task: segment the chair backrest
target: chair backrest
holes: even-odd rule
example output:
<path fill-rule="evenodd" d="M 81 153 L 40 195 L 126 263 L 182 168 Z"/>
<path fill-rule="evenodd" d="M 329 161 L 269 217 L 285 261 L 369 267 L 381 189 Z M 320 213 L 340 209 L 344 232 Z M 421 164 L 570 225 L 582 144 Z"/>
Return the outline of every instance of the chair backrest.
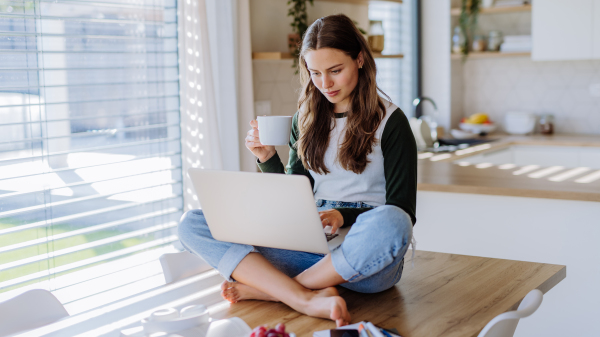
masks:
<path fill-rule="evenodd" d="M 518 307 L 517 311 L 511 311 L 503 313 L 497 316 L 490 321 L 479 334 L 478 337 L 512 337 L 516 329 L 519 319 L 527 317 L 534 313 L 540 306 L 543 298 L 543 294 L 539 289 L 534 289 L 527 294 Z"/>
<path fill-rule="evenodd" d="M 161 263 L 165 280 L 167 284 L 192 276 L 204 272 L 213 268 L 201 258 L 189 252 L 185 251 L 183 252 L 163 254 L 159 259 Z"/>
<path fill-rule="evenodd" d="M 54 322 L 70 315 L 60 302 L 51 292 L 41 289 L 33 289 L 25 292 L 13 298 L 0 303 L 0 336 L 5 336 L 37 328 Z"/>

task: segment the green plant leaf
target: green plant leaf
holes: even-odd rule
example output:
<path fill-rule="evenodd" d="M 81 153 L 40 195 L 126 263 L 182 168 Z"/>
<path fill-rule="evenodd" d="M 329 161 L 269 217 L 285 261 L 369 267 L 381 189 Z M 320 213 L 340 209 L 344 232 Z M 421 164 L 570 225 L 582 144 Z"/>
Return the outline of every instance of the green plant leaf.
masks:
<path fill-rule="evenodd" d="M 480 0 L 462 0 L 461 5 L 461 12 L 459 18 L 459 25 L 463 34 L 465 37 L 465 42 L 463 50 L 464 56 L 468 55 L 469 51 L 470 42 L 474 36 L 477 26 L 477 21 L 479 12 Z M 467 59 L 464 57 L 463 61 Z"/>

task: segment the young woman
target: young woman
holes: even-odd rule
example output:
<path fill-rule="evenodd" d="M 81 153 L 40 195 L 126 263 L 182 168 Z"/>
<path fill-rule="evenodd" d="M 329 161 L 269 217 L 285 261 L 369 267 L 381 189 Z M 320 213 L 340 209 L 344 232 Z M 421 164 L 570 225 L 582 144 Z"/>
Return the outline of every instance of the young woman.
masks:
<path fill-rule="evenodd" d="M 280 301 L 305 314 L 334 320 L 339 327 L 351 321 L 345 302 L 335 289 L 336 284 L 358 292 L 373 293 L 389 289 L 400 280 L 405 254 L 412 237 L 412 228 L 415 222 L 417 158 L 416 144 L 407 119 L 398 107 L 380 97 L 376 83 L 376 65 L 365 40 L 350 19 L 344 15 L 333 15 L 319 19 L 310 26 L 303 39 L 300 57 L 300 74 L 303 87 L 289 142 L 290 158 L 285 171 L 274 146 L 262 146 L 256 120 L 250 122 L 252 127 L 245 140 L 246 147 L 258 158 L 258 165 L 263 172 L 306 175 L 311 182 L 323 226 L 332 226 L 334 231 L 341 227 L 352 226 L 342 245 L 326 255 L 222 242 L 213 239 L 201 210 L 186 212 L 179 226 L 180 240 L 187 249 L 201 256 L 227 279 L 222 285 L 222 296 L 231 302 L 249 299 Z"/>

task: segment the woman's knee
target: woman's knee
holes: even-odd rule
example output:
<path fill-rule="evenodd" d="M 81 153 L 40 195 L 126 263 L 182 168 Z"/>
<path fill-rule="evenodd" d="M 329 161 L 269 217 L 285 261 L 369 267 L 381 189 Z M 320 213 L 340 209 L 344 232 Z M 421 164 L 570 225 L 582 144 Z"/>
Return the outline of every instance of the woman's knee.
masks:
<path fill-rule="evenodd" d="M 207 226 L 205 218 L 201 209 L 195 209 L 185 212 L 181 218 L 178 227 L 178 234 L 181 242 L 195 234 L 197 235 L 200 234 L 199 227 Z"/>
<path fill-rule="evenodd" d="M 341 286 L 360 293 L 378 293 L 389 289 L 395 286 L 400 280 L 402 275 L 404 264 L 404 257 L 399 257 L 394 260 L 394 262 L 376 274 L 352 284 L 352 282 L 341 284 Z"/>
<path fill-rule="evenodd" d="M 375 230 L 379 233 L 385 233 L 385 235 L 381 235 L 381 244 L 385 246 L 392 247 L 395 253 L 408 246 L 412 238 L 412 222 L 409 215 L 399 207 L 391 205 L 384 205 L 376 208 L 369 212 L 368 213 L 374 212 L 369 215 L 374 217 L 372 222 L 369 227 L 374 226 L 370 229 Z"/>

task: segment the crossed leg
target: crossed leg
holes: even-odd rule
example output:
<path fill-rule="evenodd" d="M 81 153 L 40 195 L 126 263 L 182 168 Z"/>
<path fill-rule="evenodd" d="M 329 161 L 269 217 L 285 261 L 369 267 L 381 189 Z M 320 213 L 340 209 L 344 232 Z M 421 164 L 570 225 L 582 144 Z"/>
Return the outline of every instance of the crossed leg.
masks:
<path fill-rule="evenodd" d="M 314 265 L 292 279 L 276 268 L 259 253 L 250 253 L 240 262 L 231 275 L 238 282 L 222 282 L 222 296 L 230 302 L 235 302 L 242 300 L 253 299 L 271 301 L 280 301 L 300 312 L 312 316 L 331 319 L 335 321 L 337 326 L 347 325 L 351 319 L 345 301 L 339 295 L 334 286 L 346 281 L 334 270 L 329 254 Z"/>

